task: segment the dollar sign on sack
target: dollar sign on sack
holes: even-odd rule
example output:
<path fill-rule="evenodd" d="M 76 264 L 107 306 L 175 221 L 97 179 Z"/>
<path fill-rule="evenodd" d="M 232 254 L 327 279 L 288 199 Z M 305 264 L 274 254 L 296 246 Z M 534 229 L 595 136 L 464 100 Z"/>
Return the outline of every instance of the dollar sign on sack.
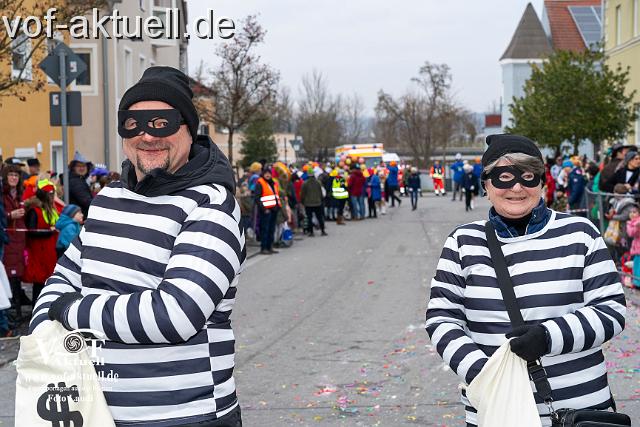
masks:
<path fill-rule="evenodd" d="M 83 419 L 82 414 L 78 411 L 71 411 L 69 407 L 69 399 L 73 399 L 74 403 L 79 401 L 79 393 L 76 384 L 68 388 L 64 382 L 59 382 L 57 387 L 52 383 L 48 384 L 47 389 L 39 398 L 37 404 L 37 413 L 43 419 L 51 422 L 52 427 L 83 427 Z"/>

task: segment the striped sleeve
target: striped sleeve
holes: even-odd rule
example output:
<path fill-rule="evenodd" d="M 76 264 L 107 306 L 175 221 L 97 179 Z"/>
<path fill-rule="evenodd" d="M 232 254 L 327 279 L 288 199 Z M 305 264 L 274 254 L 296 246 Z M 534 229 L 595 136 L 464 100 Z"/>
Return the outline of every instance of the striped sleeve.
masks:
<path fill-rule="evenodd" d="M 457 241 L 451 234 L 447 239 L 437 266 L 436 273 L 431 283 L 431 294 L 426 314 L 426 329 L 434 346 L 447 365 L 468 385 L 481 370 L 488 358 L 465 332 L 467 322 L 464 310 L 464 298 L 465 280 L 462 273 Z"/>
<path fill-rule="evenodd" d="M 30 324 L 29 333 L 31 333 L 41 324 L 45 321 L 49 321 L 48 316 L 48 311 L 51 303 L 65 293 L 80 291 L 82 287 L 81 280 L 81 273 L 82 261 L 81 256 L 82 240 L 81 242 L 82 232 L 81 235 L 74 240 L 64 254 L 59 260 L 51 277 L 46 281 L 42 291 L 39 296 L 33 310 L 32 318 Z"/>
<path fill-rule="evenodd" d="M 245 257 L 245 238 L 240 226 L 240 208 L 232 194 L 221 187 L 217 187 L 222 193 L 221 202 L 198 205 L 188 214 L 174 243 L 162 281 L 157 288 L 123 295 L 88 295 L 73 303 L 64 319 L 70 328 L 90 328 L 102 331 L 109 340 L 127 343 L 151 344 L 156 343 L 178 343 L 186 341 L 201 329 L 237 281 L 237 277 Z"/>
<path fill-rule="evenodd" d="M 583 296 L 585 306 L 571 313 L 542 322 L 549 332 L 550 340 L 550 351 L 548 355 L 556 355 L 579 352 L 598 347 L 618 334 L 624 329 L 626 308 L 625 298 L 619 275 L 608 250 L 601 236 L 595 231 L 586 254 L 582 278 L 583 286 Z"/>

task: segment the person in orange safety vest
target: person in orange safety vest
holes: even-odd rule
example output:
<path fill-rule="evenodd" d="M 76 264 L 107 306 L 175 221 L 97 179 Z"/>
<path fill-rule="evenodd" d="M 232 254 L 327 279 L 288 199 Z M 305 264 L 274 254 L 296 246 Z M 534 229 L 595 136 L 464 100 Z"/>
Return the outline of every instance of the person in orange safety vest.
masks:
<path fill-rule="evenodd" d="M 259 210 L 259 230 L 261 245 L 261 254 L 270 255 L 278 252 L 273 247 L 274 237 L 278 212 L 282 206 L 280 198 L 280 191 L 278 182 L 272 179 L 271 166 L 266 166 L 263 170 L 260 178 L 256 181 L 255 190 L 255 194 L 256 204 Z"/>
<path fill-rule="evenodd" d="M 437 197 L 441 194 L 444 196 L 445 195 L 444 182 L 444 178 L 445 174 L 444 169 L 441 165 L 439 160 L 435 160 L 433 165 L 430 169 L 430 175 L 433 181 L 434 191 Z"/>

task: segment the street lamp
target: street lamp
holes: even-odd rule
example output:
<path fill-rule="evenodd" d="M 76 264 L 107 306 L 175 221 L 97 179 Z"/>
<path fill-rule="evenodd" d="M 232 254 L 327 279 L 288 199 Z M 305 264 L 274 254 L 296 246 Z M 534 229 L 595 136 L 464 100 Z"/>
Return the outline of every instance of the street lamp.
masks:
<path fill-rule="evenodd" d="M 286 166 L 287 164 L 287 149 L 288 143 L 286 135 L 284 138 L 283 136 L 284 148 L 284 162 Z"/>

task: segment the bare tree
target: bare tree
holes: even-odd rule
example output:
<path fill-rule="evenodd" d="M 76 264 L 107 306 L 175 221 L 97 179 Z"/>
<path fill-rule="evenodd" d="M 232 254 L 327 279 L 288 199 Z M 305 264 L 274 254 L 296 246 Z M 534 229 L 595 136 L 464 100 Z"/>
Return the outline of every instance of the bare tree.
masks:
<path fill-rule="evenodd" d="M 401 145 L 406 146 L 412 154 L 415 163 L 419 165 L 425 165 L 431 155 L 432 145 L 424 142 L 430 140 L 429 130 L 426 118 L 428 114 L 427 111 L 427 104 L 424 98 L 415 93 L 408 93 L 396 100 L 390 95 L 380 91 L 378 95 L 378 103 L 376 107 L 376 111 L 379 121 L 381 120 L 384 124 L 384 128 L 388 136 L 393 135 L 390 139 L 396 141 Z"/>
<path fill-rule="evenodd" d="M 374 140 L 378 142 L 383 143 L 386 149 L 393 151 L 392 147 L 399 147 L 401 144 L 399 138 L 398 124 L 394 118 L 388 115 L 384 109 L 380 109 L 378 104 L 375 110 L 375 117 L 373 126 Z"/>
<path fill-rule="evenodd" d="M 285 132 L 289 133 L 293 131 L 294 125 L 294 120 L 293 103 L 291 99 L 289 88 L 285 86 L 278 89 L 276 97 L 273 104 L 269 109 L 272 111 L 273 121 L 273 125 L 276 132 Z"/>
<path fill-rule="evenodd" d="M 0 15 L 9 25 L 8 29 L 4 24 L 0 26 L 0 101 L 5 97 L 13 97 L 25 102 L 28 93 L 44 90 L 46 84 L 46 77 L 34 73 L 35 66 L 34 61 L 43 57 L 47 54 L 44 49 L 47 40 L 46 33 L 34 38 L 27 37 L 22 31 L 22 21 L 18 21 L 19 17 L 23 19 L 29 16 L 34 16 L 42 22 L 47 10 L 51 8 L 57 8 L 55 16 L 57 25 L 68 24 L 71 17 L 83 15 L 93 7 L 101 7 L 105 4 L 105 0 L 80 0 L 76 1 L 54 0 L 45 0 L 36 2 L 23 0 L 0 0 Z M 29 31 L 33 31 L 33 27 L 30 27 Z"/>
<path fill-rule="evenodd" d="M 397 99 L 383 91 L 379 91 L 376 109 L 377 118 L 383 125 L 382 129 L 387 133 L 393 132 L 395 140 L 406 146 L 412 154 L 416 163 L 421 166 L 426 166 L 430 160 L 433 150 L 438 146 L 445 148 L 453 131 L 456 116 L 450 93 L 452 79 L 449 67 L 445 64 L 434 64 L 427 62 L 419 69 L 419 75 L 411 80 L 416 84 L 417 90 L 410 91 Z"/>
<path fill-rule="evenodd" d="M 255 53 L 256 47 L 264 42 L 266 32 L 257 21 L 255 16 L 248 16 L 243 22 L 242 28 L 230 42 L 221 45 L 215 52 L 223 60 L 218 69 L 212 71 L 213 79 L 211 86 L 216 104 L 214 108 L 205 110 L 201 113 L 209 120 L 228 131 L 228 155 L 229 161 L 233 166 L 233 138 L 235 133 L 246 125 L 274 99 L 279 78 L 279 73 L 268 65 L 261 63 L 261 57 Z"/>
<path fill-rule="evenodd" d="M 305 154 L 310 158 L 315 157 L 320 159 L 326 157 L 329 149 L 338 145 L 342 137 L 342 127 L 339 120 L 342 102 L 340 97 L 333 97 L 329 91 L 327 81 L 320 72 L 314 70 L 311 75 L 305 75 L 302 80 L 301 93 L 301 98 L 298 103 L 297 124 L 297 133 L 303 137 Z"/>
<path fill-rule="evenodd" d="M 346 98 L 342 104 L 341 121 L 343 132 L 343 142 L 347 144 L 355 144 L 364 142 L 367 138 L 367 124 L 363 115 L 364 109 L 364 104 L 362 99 L 358 94 L 354 94 L 351 96 Z"/>
<path fill-rule="evenodd" d="M 448 100 L 439 105 L 436 114 L 437 119 L 434 124 L 434 142 L 436 147 L 441 148 L 443 162 L 446 162 L 446 157 L 447 149 L 454 140 L 455 137 L 460 137 L 465 130 L 465 122 L 467 118 L 467 112 L 461 107 Z"/>

